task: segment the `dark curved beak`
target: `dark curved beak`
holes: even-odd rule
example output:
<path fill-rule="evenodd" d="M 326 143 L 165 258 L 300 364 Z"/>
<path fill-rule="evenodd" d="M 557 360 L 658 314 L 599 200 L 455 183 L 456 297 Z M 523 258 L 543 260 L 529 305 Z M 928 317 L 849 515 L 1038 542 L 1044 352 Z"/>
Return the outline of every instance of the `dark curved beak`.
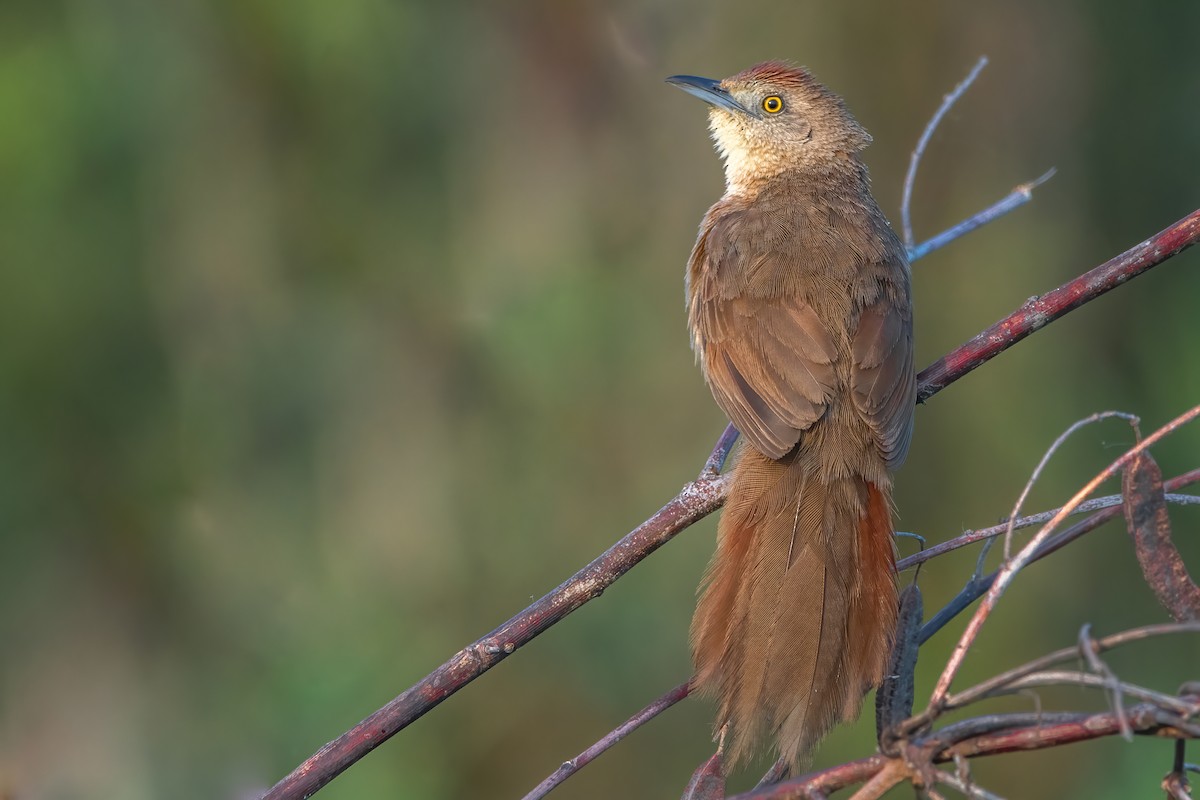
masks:
<path fill-rule="evenodd" d="M 676 75 L 667 78 L 666 82 L 673 85 L 711 105 L 740 113 L 751 113 L 732 97 L 728 91 L 721 87 L 720 81 L 708 78 L 688 75 Z"/>

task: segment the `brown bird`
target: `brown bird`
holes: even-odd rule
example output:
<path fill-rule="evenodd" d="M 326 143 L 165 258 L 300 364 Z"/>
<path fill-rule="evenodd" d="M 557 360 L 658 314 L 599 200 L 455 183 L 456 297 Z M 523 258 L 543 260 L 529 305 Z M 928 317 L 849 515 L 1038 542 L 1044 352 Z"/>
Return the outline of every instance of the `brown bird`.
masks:
<path fill-rule="evenodd" d="M 735 465 L 713 559 L 705 576 L 691 629 L 695 687 L 719 700 L 718 724 L 731 766 L 768 742 L 795 764 L 836 722 L 857 717 L 864 694 L 880 682 L 891 646 L 897 610 L 891 501 L 891 473 L 906 457 L 911 435 L 915 399 L 910 272 L 905 250 L 870 193 L 868 173 L 858 154 L 872 141 L 839 99 L 804 70 L 769 61 L 720 81 L 681 75 L 667 80 L 710 104 L 710 129 L 725 166 L 726 193 L 704 216 L 687 268 L 687 305 L 692 344 L 714 397 L 745 441 Z"/>

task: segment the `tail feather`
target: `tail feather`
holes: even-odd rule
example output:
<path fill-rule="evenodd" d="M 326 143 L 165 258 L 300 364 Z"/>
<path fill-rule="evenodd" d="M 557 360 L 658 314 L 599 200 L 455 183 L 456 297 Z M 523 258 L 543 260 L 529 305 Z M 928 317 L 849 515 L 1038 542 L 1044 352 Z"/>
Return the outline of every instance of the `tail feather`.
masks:
<path fill-rule="evenodd" d="M 775 739 L 782 756 L 796 762 L 839 720 L 856 716 L 864 693 L 881 678 L 895 617 L 894 567 L 887 490 L 855 476 L 826 482 L 798 452 L 776 462 L 747 447 L 735 466 L 730 498 L 719 527 L 717 551 L 705 579 L 691 631 L 696 687 L 719 698 L 718 725 L 728 727 L 724 750 L 731 764 L 749 756 L 765 736 Z"/>

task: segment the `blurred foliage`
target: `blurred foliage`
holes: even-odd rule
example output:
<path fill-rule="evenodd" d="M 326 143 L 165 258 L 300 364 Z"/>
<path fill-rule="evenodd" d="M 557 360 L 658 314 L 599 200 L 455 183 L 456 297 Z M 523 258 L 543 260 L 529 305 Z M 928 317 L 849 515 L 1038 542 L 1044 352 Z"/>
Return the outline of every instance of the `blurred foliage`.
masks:
<path fill-rule="evenodd" d="M 699 104 L 661 83 L 672 72 L 724 75 L 769 56 L 799 60 L 843 95 L 877 140 L 868 155 L 880 201 L 893 215 L 909 150 L 939 99 L 983 52 L 993 63 L 937 134 L 916 189 L 915 224 L 931 235 L 1055 164 L 1060 173 L 1028 207 L 921 262 L 915 271 L 920 359 L 924 364 L 1020 303 L 1140 240 L 1198 206 L 1200 163 L 1200 5 L 1193 0 L 933 3 L 510 2 L 10 0 L 0 7 L 0 643 L 0 794 L 22 798 L 250 797 L 471 640 L 550 588 L 655 509 L 696 472 L 723 422 L 692 363 L 684 332 L 681 274 L 698 219 L 722 188 Z M 695 586 L 712 547 L 712 520 L 688 532 L 605 594 L 337 779 L 322 798 L 513 797 L 687 673 L 686 632 Z M 899 479 L 901 526 L 937 541 L 1003 516 L 1047 444 L 1070 421 L 1105 407 L 1139 412 L 1150 429 L 1200 399 L 1197 253 L 1189 253 L 1046 330 L 921 408 L 912 457 Z M 1022 577 L 966 664 L 965 681 L 1071 641 L 1085 621 L 1100 634 L 1164 617 L 1142 584 L 1124 532 L 1113 524 Z M 1006 796 L 1119 798 L 1155 792 L 1171 756 L 1166 743 L 1114 741 L 978 764 L 979 781 Z M 709 706 L 688 701 L 571 780 L 564 797 L 673 796 L 709 750 Z M 1054 506 L 1132 440 L 1115 422 L 1082 434 L 1053 463 L 1030 506 Z M 1170 640 L 1113 659 L 1132 676 L 1169 691 L 1200 657 L 1196 643 Z M 922 575 L 929 607 L 957 591 L 976 557 L 969 551 L 933 564 Z M 1155 451 L 1168 476 L 1195 466 L 1200 434 L 1190 429 Z M 816 763 L 846 759 L 871 746 L 870 720 L 832 736 Z M 1200 565 L 1193 511 L 1172 511 L 1186 556 Z M 922 658 L 925 691 L 954 637 L 944 632 Z M 1069 692 L 1062 702 L 1102 707 L 1103 698 Z"/>

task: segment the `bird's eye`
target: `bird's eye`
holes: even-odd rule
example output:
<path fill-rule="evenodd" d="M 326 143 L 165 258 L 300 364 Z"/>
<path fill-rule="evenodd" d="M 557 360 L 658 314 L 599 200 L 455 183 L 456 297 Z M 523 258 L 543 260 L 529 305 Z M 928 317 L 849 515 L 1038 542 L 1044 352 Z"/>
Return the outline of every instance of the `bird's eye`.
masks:
<path fill-rule="evenodd" d="M 777 95 L 770 95 L 763 99 L 762 104 L 763 110 L 771 114 L 779 113 L 783 108 L 783 100 Z"/>

